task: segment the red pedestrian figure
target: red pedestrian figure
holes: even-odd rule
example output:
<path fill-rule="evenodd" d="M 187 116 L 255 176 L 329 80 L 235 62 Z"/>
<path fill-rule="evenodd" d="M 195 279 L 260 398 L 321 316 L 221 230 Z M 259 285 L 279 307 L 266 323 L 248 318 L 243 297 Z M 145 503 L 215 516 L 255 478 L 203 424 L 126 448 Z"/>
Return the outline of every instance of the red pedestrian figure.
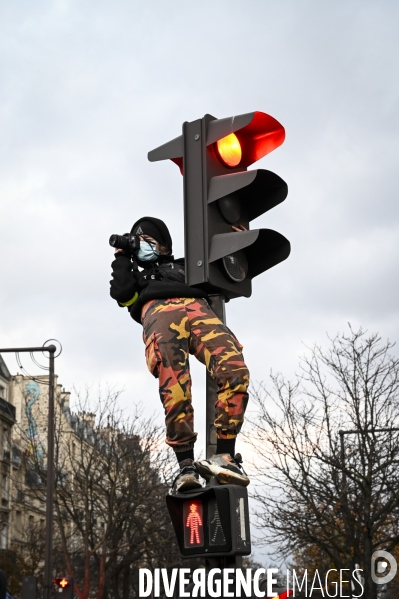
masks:
<path fill-rule="evenodd" d="M 201 544 L 199 532 L 199 527 L 202 526 L 202 522 L 201 517 L 197 510 L 197 506 L 194 502 L 190 506 L 190 512 L 187 517 L 186 523 L 186 527 L 190 527 L 190 544 Z"/>

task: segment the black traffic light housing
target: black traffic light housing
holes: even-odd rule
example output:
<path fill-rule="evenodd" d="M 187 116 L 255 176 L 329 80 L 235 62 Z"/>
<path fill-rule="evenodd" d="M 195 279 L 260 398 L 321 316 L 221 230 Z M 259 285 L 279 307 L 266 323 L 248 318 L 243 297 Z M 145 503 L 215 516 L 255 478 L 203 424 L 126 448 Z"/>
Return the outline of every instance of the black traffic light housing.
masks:
<path fill-rule="evenodd" d="M 0 571 L 0 599 L 4 599 L 6 598 L 7 586 L 7 580 L 5 574 L 1 569 Z"/>
<path fill-rule="evenodd" d="M 73 589 L 74 587 L 74 579 L 69 577 L 64 577 L 60 578 L 56 578 L 53 580 L 55 587 L 56 595 L 57 599 L 59 598 L 68 599 L 73 599 L 74 593 Z"/>
<path fill-rule="evenodd" d="M 220 294 L 228 298 L 243 296 L 248 297 L 252 294 L 251 283 L 252 279 L 287 258 L 290 252 L 290 242 L 279 233 L 269 229 L 249 230 L 249 222 L 284 201 L 288 192 L 287 184 L 277 175 L 267 170 L 246 170 L 249 166 L 283 143 L 285 135 L 284 128 L 273 117 L 261 112 L 254 112 L 218 120 L 210 115 L 192 122 L 183 123 L 183 135 L 148 153 L 149 161 L 170 159 L 178 165 L 183 175 L 184 196 L 186 280 L 188 284 L 202 287 L 209 292 Z M 239 152 L 231 161 L 222 151 L 222 144 L 227 147 L 228 154 L 233 147 Z M 232 227 L 246 230 L 235 231 Z"/>
<path fill-rule="evenodd" d="M 21 599 L 37 599 L 38 594 L 37 589 L 37 577 L 34 576 L 22 577 Z"/>
<path fill-rule="evenodd" d="M 200 557 L 215 557 L 245 555 L 250 555 L 251 549 L 247 488 L 235 485 L 218 485 L 216 486 L 208 486 L 199 491 L 171 494 L 166 497 L 166 502 L 178 542 L 181 558 Z"/>

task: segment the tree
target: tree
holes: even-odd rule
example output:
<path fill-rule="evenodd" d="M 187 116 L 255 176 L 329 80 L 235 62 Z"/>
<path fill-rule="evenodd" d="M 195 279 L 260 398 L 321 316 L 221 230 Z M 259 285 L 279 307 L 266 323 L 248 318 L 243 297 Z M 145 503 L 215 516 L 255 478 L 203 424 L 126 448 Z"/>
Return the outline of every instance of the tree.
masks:
<path fill-rule="evenodd" d="M 53 558 L 53 573 L 59 576 L 69 575 L 74 578 L 76 595 L 81 599 L 128 599 L 138 595 L 138 568 L 170 567 L 178 565 L 180 561 L 177 545 L 164 498 L 169 490 L 175 464 L 172 452 L 166 450 L 163 438 L 163 428 L 158 426 L 137 407 L 132 417 L 127 418 L 118 407 L 119 392 L 108 389 L 93 400 L 88 392 L 77 395 L 73 412 L 69 405 L 69 394 L 57 387 L 55 406 L 55 472 Z M 35 402 L 35 412 L 29 414 L 35 427 L 35 435 L 31 433 L 32 425 L 26 426 L 21 422 L 14 440 L 13 455 L 15 474 L 13 482 L 15 499 L 24 517 L 23 535 L 17 535 L 10 557 L 10 569 L 32 575 L 42 575 L 44 552 L 44 511 L 46 503 L 46 447 L 42 439 L 47 413 L 46 397 L 41 403 Z M 36 383 L 32 384 L 24 380 L 35 392 L 36 399 L 45 395 Z M 26 406 L 30 399 L 29 388 L 27 397 L 23 396 Z M 14 586 L 17 592 L 20 585 L 16 577 Z"/>
<path fill-rule="evenodd" d="M 392 553 L 399 544 L 399 479 L 397 475 L 399 463 L 399 422 L 399 360 L 390 354 L 393 344 L 383 343 L 377 334 L 368 335 L 361 328 L 356 332 L 350 328 L 349 334 L 340 334 L 330 340 L 331 345 L 326 351 L 315 344 L 301 362 L 301 374 L 290 382 L 280 374 L 271 376 L 273 387 L 271 391 L 261 384 L 255 395 L 259 411 L 248 436 L 256 453 L 260 480 L 268 486 L 267 492 L 261 487 L 254 493 L 259 506 L 257 513 L 260 528 L 272 531 L 279 540 L 281 556 L 288 557 L 295 551 L 303 566 L 317 569 L 317 564 L 307 556 L 317 553 L 320 567 L 353 568 L 359 563 L 365 578 L 365 598 L 376 599 L 378 586 L 371 579 L 371 557 L 374 551 L 383 549 Z"/>
<path fill-rule="evenodd" d="M 56 479 L 55 512 L 59 535 L 58 561 L 66 565 L 68 572 L 76 581 L 75 589 L 79 599 L 96 598 L 128 598 L 133 596 L 138 576 L 138 567 L 167 567 L 178 561 L 178 552 L 165 504 L 165 496 L 169 487 L 168 480 L 171 471 L 170 454 L 164 450 L 162 430 L 149 418 L 143 418 L 138 411 L 130 420 L 117 407 L 118 393 L 109 392 L 105 398 L 100 397 L 94 406 L 86 397 L 78 399 L 78 415 L 73 415 L 67 406 L 64 412 L 65 419 L 60 417 L 56 432 Z"/>
<path fill-rule="evenodd" d="M 28 576 L 36 576 L 38 580 L 38 586 L 41 590 L 43 582 L 43 564 L 44 552 L 45 532 L 44 528 L 40 522 L 35 522 L 29 521 L 22 532 L 20 544 L 13 547 L 13 550 L 3 551 L 1 556 L 1 564 L 7 578 L 7 590 L 12 597 L 19 597 L 21 592 L 22 582 L 23 577 Z"/>

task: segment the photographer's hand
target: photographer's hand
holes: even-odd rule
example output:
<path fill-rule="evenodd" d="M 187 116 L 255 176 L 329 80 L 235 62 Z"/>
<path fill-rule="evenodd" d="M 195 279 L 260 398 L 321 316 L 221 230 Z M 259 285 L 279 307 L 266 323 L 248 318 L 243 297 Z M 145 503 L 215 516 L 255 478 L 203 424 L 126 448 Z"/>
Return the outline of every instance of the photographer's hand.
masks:
<path fill-rule="evenodd" d="M 123 254 L 125 253 L 124 250 L 119 248 L 115 248 L 114 254 L 122 253 Z"/>
<path fill-rule="evenodd" d="M 238 225 L 238 227 L 233 225 L 232 224 L 232 229 L 237 232 L 243 231 L 247 231 L 247 229 L 242 225 Z"/>

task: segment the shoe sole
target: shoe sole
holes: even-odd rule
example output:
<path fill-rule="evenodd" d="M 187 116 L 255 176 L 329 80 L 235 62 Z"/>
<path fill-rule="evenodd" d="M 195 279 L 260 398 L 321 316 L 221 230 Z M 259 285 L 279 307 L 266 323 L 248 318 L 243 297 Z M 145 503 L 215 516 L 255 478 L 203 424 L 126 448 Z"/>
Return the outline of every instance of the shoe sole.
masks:
<path fill-rule="evenodd" d="M 189 491 L 191 490 L 203 488 L 200 482 L 198 481 L 184 481 L 179 487 L 175 489 L 175 492 L 179 493 L 180 492 Z"/>
<path fill-rule="evenodd" d="M 213 465 L 212 469 L 205 463 L 199 462 L 195 463 L 198 473 L 204 478 L 208 480 L 211 476 L 215 476 L 221 484 L 236 484 L 242 486 L 248 486 L 250 481 L 249 478 L 242 475 L 215 465 Z"/>

